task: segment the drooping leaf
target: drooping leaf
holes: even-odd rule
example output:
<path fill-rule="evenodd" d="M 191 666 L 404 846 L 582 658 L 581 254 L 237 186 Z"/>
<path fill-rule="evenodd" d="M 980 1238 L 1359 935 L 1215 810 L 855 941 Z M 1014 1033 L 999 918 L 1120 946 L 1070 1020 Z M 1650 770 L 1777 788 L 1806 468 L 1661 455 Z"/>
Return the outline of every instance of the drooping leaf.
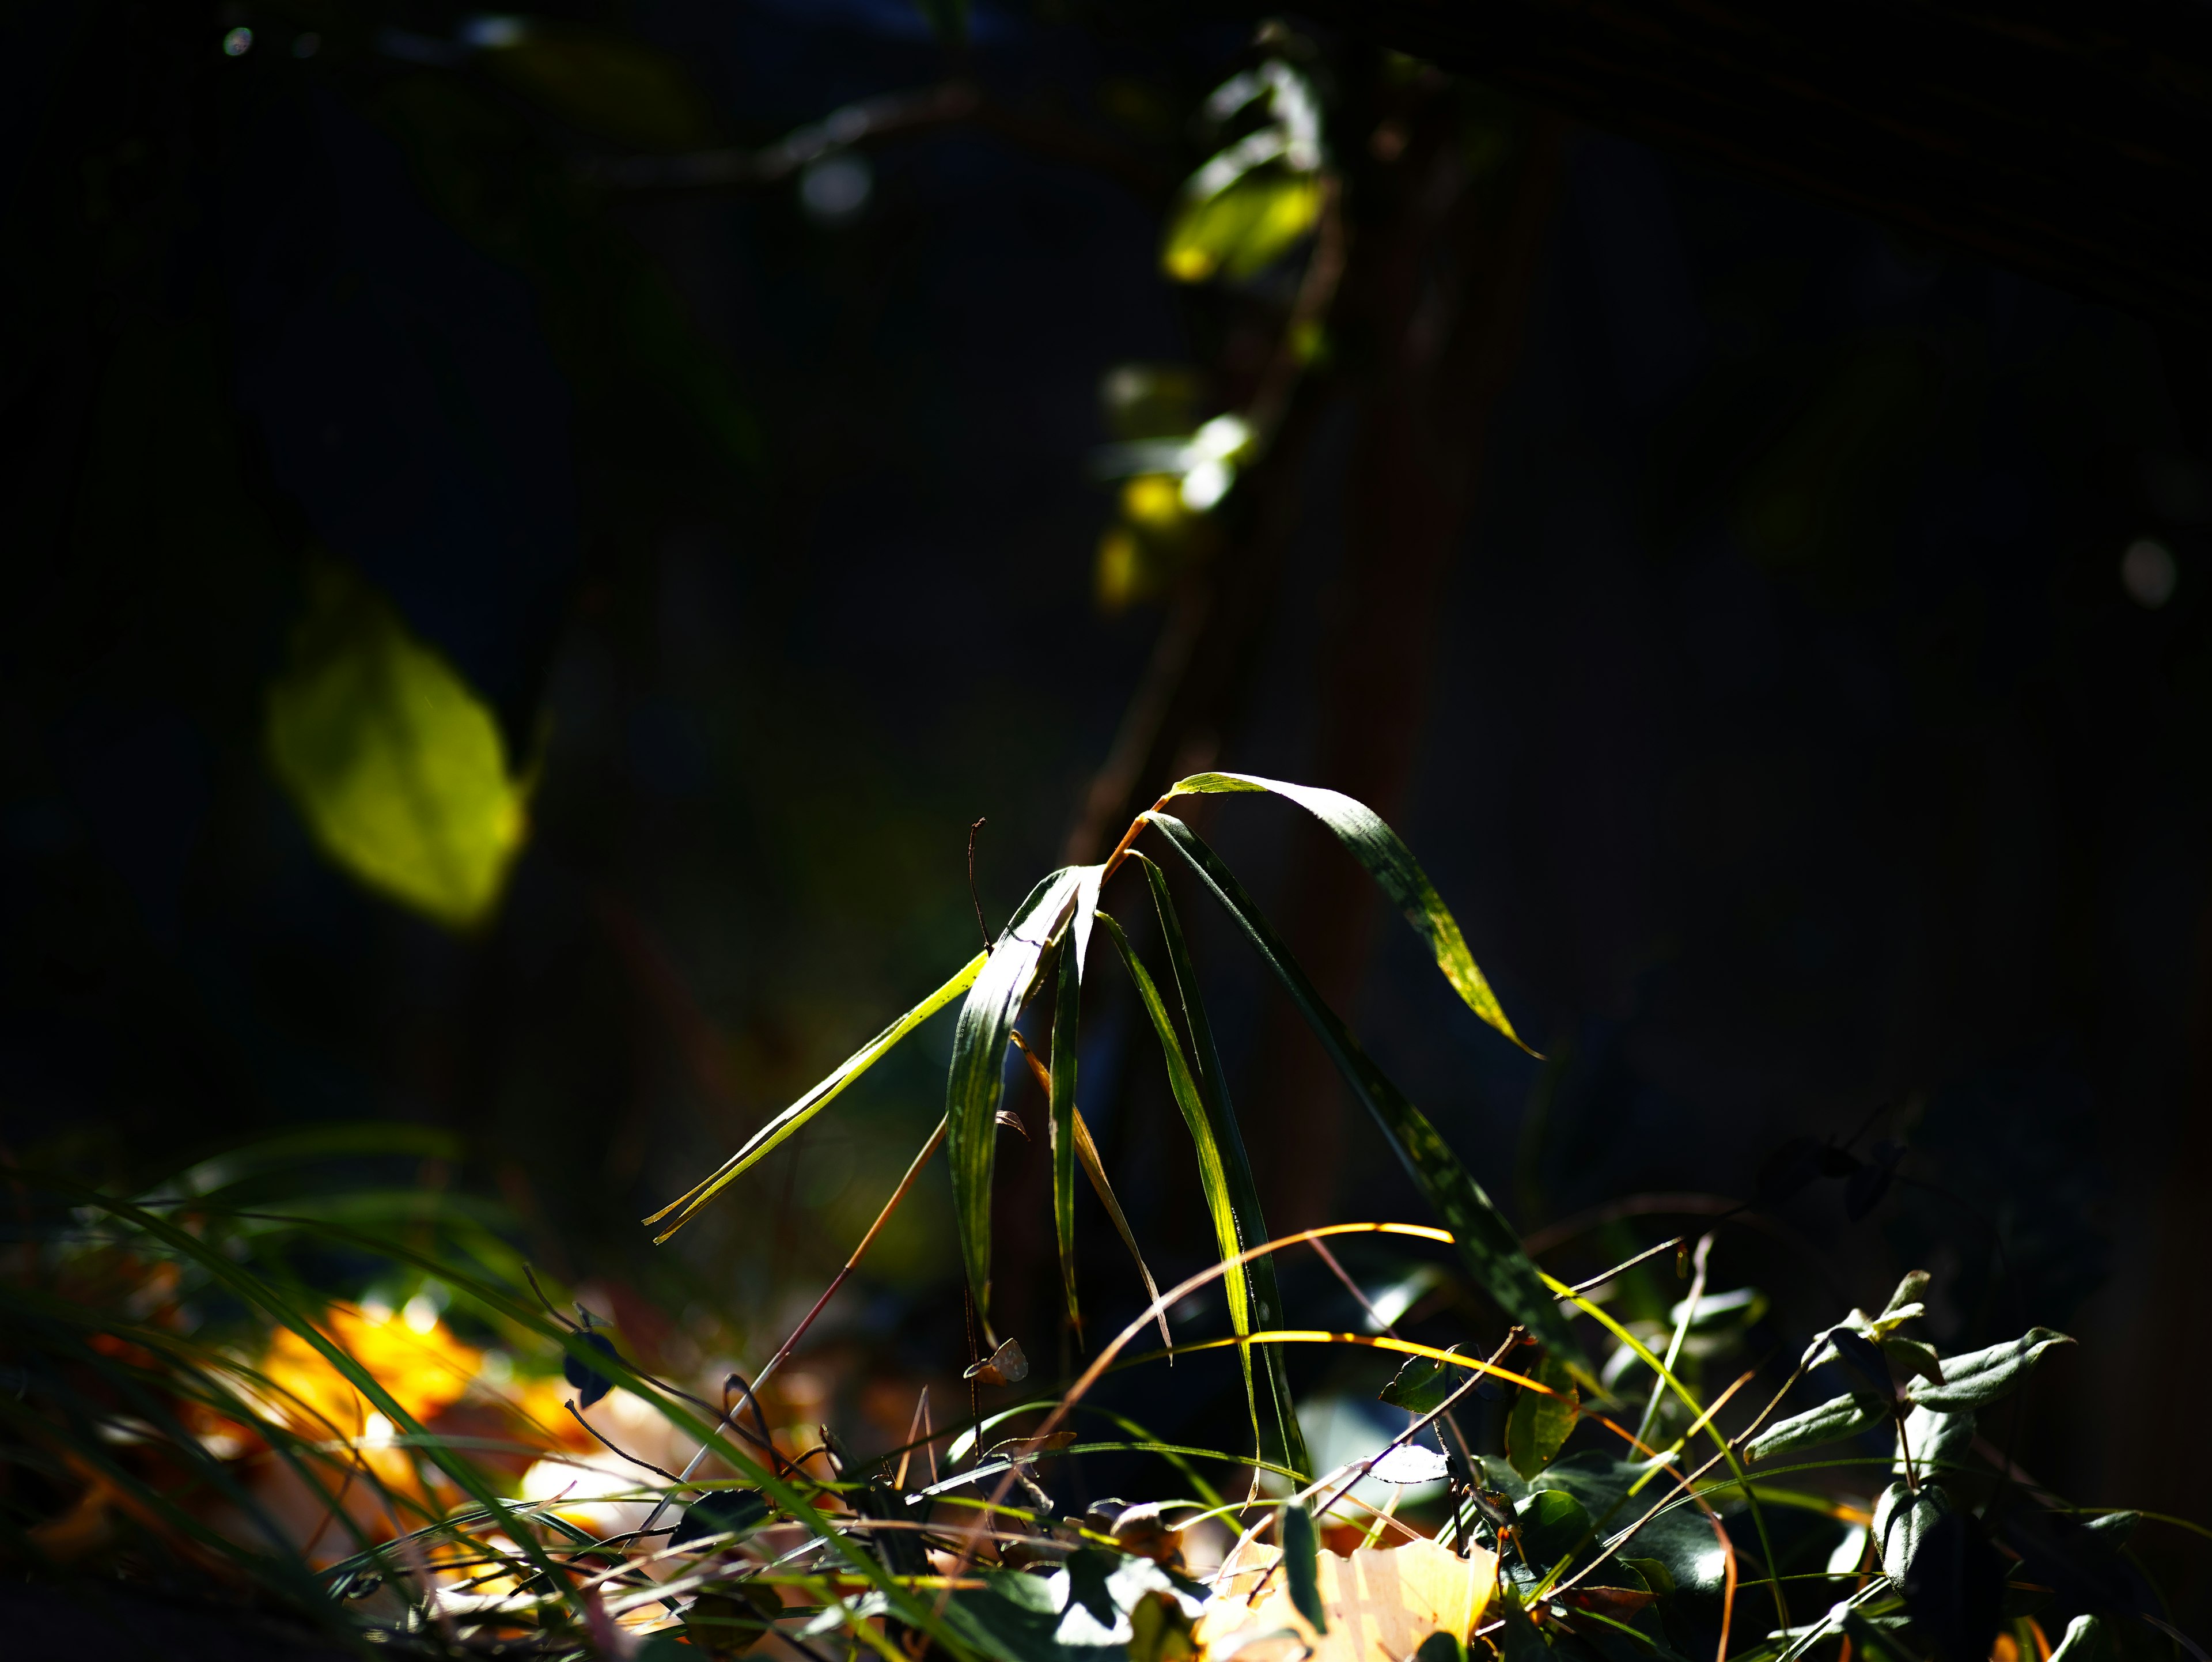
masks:
<path fill-rule="evenodd" d="M 1508 1415 L 1505 1437 L 1509 1461 L 1523 1477 L 1532 1479 L 1557 1456 L 1577 1422 L 1579 1398 L 1571 1374 L 1564 1365 L 1547 1354 L 1539 1365 L 1534 1377 L 1560 1394 L 1551 1396 L 1522 1387 Z"/>
<path fill-rule="evenodd" d="M 1354 799 L 1334 791 L 1252 776 L 1215 772 L 1188 776 L 1172 786 L 1167 795 L 1262 792 L 1282 795 L 1321 820 L 1370 874 L 1412 927 L 1425 940 L 1441 972 L 1472 1012 L 1516 1044 L 1527 1050 L 1473 957 L 1460 927 L 1423 869 L 1395 832 L 1373 811 Z"/>
<path fill-rule="evenodd" d="M 1148 1306 L 1158 1306 L 1160 1297 L 1158 1287 L 1145 1260 L 1131 1227 L 1108 1178 L 1093 1137 L 1079 1108 L 1072 1115 L 1076 1154 L 1094 1190 L 1132 1257 L 1145 1287 Z M 1156 1320 L 1164 1348 L 1173 1351 L 1164 1310 L 1156 1312 Z"/>
<path fill-rule="evenodd" d="M 1883 1422 L 1890 1415 L 1891 1403 L 1869 1392 L 1859 1391 L 1836 1397 L 1804 1412 L 1774 1423 L 1751 1440 L 1743 1450 L 1747 1458 L 1759 1459 L 1822 1445 L 1852 1436 Z"/>
<path fill-rule="evenodd" d="M 1133 853 L 1146 874 L 1191 1041 L 1191 1073 L 1219 1154 L 1227 1196 L 1237 1221 L 1239 1239 L 1246 1247 L 1270 1239 L 1246 1148 L 1186 941 L 1163 870 L 1152 860 Z M 1271 1347 L 1257 1361 L 1258 1382 L 1275 1434 L 1273 1457 L 1297 1470 L 1312 1468 L 1292 1403 L 1285 1355 Z M 1282 1325 L 1285 1318 L 1273 1257 L 1264 1256 L 1248 1266 L 1256 1324 L 1263 1329 Z"/>
<path fill-rule="evenodd" d="M 1285 1573 L 1290 1598 L 1296 1610 L 1317 1633 L 1326 1634 L 1329 1629 L 1319 1586 L 1318 1537 L 1312 1514 L 1303 1505 L 1287 1505 L 1281 1509 L 1279 1525 Z"/>
<path fill-rule="evenodd" d="M 666 1229 L 654 1238 L 656 1244 L 665 1243 L 710 1199 L 799 1129 L 905 1038 L 959 995 L 969 990 L 987 963 L 988 953 L 978 953 L 949 980 L 876 1036 L 836 1069 L 750 1137 L 743 1147 L 713 1173 L 690 1191 L 641 1221 L 649 1227 L 677 1214 Z"/>
<path fill-rule="evenodd" d="M 956 1223 L 963 1262 L 980 1318 L 989 1335 L 991 1198 L 996 1152 L 997 1112 L 1002 1094 L 1006 1056 L 1016 1016 L 1032 988 L 1042 957 L 1073 907 L 1086 877 L 1084 868 L 1068 868 L 1054 872 L 1038 883 L 1016 912 L 977 974 L 960 1013 L 948 1075 L 946 1111 Z"/>
<path fill-rule="evenodd" d="M 2054 1347 L 2074 1342 L 2069 1336 L 2038 1326 L 2017 1340 L 1942 1361 L 1943 1384 L 1917 1379 L 1907 1386 L 1907 1397 L 1920 1405 L 1942 1409 L 1979 1409 L 2001 1399 L 2026 1379 L 2041 1357 Z"/>
<path fill-rule="evenodd" d="M 289 664 L 268 691 L 265 733 L 271 767 L 326 855 L 362 884 L 453 929 L 470 929 L 490 916 L 527 835 L 528 782 L 514 776 L 494 715 L 444 658 L 416 638 L 391 604 L 347 565 L 321 558 L 308 569 L 307 612 L 293 636 Z"/>
<path fill-rule="evenodd" d="M 1097 916 L 1121 955 L 1153 1028 L 1167 1070 L 1171 1092 L 1190 1134 L 1198 1161 L 1200 1193 L 1212 1226 L 1217 1251 L 1223 1261 L 1232 1260 L 1263 1237 L 1245 1240 L 1230 1187 L 1220 1144 L 1164 999 L 1118 922 L 1103 910 Z M 1274 1350 L 1265 1351 L 1256 1368 L 1251 1347 L 1239 1346 L 1238 1352 L 1253 1431 L 1261 1458 L 1289 1463 L 1287 1451 L 1297 1434 L 1285 1391 L 1279 1401 L 1274 1394 L 1274 1372 L 1268 1372 L 1267 1399 L 1263 1411 L 1258 1373 L 1270 1361 L 1279 1361 Z M 1241 1337 L 1254 1331 L 1253 1263 L 1230 1268 L 1222 1279 L 1233 1330 Z"/>
<path fill-rule="evenodd" d="M 1940 1488 L 1924 1485 L 1916 1492 L 1902 1482 L 1893 1482 L 1875 1501 L 1870 1526 L 1885 1574 L 1901 1583 L 1911 1568 L 1920 1543 L 1937 1521 L 1953 1511 L 1948 1495 Z"/>
<path fill-rule="evenodd" d="M 612 1388 L 613 1381 L 573 1352 L 564 1354 L 562 1366 L 564 1380 L 578 1392 L 578 1406 L 587 1409 L 604 1398 Z M 613 1344 L 603 1333 L 586 1330 L 574 1336 L 577 1342 L 607 1357 L 620 1360 Z"/>
<path fill-rule="evenodd" d="M 1477 1286 L 1553 1354 L 1564 1358 L 1578 1354 L 1571 1330 L 1504 1216 L 1431 1124 L 1365 1054 L 1217 855 L 1180 819 L 1154 811 L 1144 817 L 1164 833 L 1252 942 L 1394 1148 L 1404 1166 L 1454 1238 L 1457 1251 Z"/>
<path fill-rule="evenodd" d="M 1054 1220 L 1064 1296 L 1071 1325 L 1080 1342 L 1081 1320 L 1077 1280 L 1074 1238 L 1075 1176 L 1078 1160 L 1074 1124 L 1077 1086 L 1080 995 L 1077 953 L 1072 944 L 1064 946 L 1060 955 L 1049 1069 L 1048 1122 Z"/>

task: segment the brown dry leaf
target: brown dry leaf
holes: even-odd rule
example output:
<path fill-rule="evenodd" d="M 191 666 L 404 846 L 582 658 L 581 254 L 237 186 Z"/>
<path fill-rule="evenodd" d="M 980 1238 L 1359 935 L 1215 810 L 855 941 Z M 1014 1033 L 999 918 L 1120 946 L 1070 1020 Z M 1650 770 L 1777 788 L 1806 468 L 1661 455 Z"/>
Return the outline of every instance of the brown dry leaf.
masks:
<path fill-rule="evenodd" d="M 1223 1571 L 1194 1633 L 1204 1655 L 1243 1635 L 1267 1635 L 1288 1629 L 1297 1637 L 1252 1638 L 1234 1647 L 1240 1662 L 1292 1662 L 1303 1647 L 1311 1647 L 1313 1662 L 1401 1662 L 1431 1633 L 1444 1629 L 1463 1637 L 1479 1622 L 1495 1595 L 1498 1568 L 1496 1555 L 1472 1546 L 1464 1560 L 1431 1541 L 1419 1539 L 1391 1550 L 1361 1549 L 1346 1556 L 1323 1549 L 1318 1555 L 1318 1582 L 1329 1632 L 1317 1635 L 1291 1605 L 1284 1575 L 1265 1575 L 1279 1556 L 1275 1548 L 1249 1543 Z"/>

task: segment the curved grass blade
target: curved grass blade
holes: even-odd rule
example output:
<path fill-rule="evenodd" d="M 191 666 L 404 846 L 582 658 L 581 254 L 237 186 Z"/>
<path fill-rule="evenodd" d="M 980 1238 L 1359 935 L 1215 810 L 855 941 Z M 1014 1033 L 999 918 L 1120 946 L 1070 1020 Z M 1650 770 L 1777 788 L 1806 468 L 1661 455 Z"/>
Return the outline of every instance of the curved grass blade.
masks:
<path fill-rule="evenodd" d="M 904 1038 L 973 985 L 986 965 L 988 953 L 979 953 L 944 984 L 879 1033 L 829 1075 L 758 1130 L 712 1175 L 683 1196 L 641 1221 L 649 1227 L 677 1213 L 668 1228 L 654 1237 L 655 1245 L 665 1243 L 714 1196 L 798 1130 Z"/>
<path fill-rule="evenodd" d="M 1074 1247 L 1075 1174 L 1077 1157 L 1074 1123 L 1078 1063 L 1080 996 L 1077 953 L 1071 942 L 1060 951 L 1048 1075 L 1048 1123 L 1054 1220 L 1066 1306 L 1079 1348 L 1082 1330 Z"/>
<path fill-rule="evenodd" d="M 1496 1206 L 1427 1119 L 1367 1056 L 1216 854 L 1179 819 L 1155 811 L 1142 817 L 1161 831 L 1242 929 L 1282 984 L 1340 1070 L 1382 1129 L 1419 1187 L 1453 1236 L 1459 1255 L 1478 1285 L 1514 1320 L 1563 1360 L 1581 1355 L 1567 1320 L 1556 1306 L 1538 1269 Z"/>
<path fill-rule="evenodd" d="M 1168 1011 L 1158 989 L 1118 922 L 1102 909 L 1097 915 L 1117 948 L 1154 1028 L 1168 1073 L 1171 1092 L 1190 1131 L 1198 1160 L 1200 1188 L 1222 1259 L 1236 1261 L 1245 1249 L 1213 1125 L 1202 1100 Z M 1249 1349 L 1240 1346 L 1238 1355 L 1255 1446 L 1262 1458 L 1281 1458 L 1279 1429 L 1271 1449 L 1268 1427 L 1274 1415 L 1262 1416 Z M 1250 1267 L 1240 1262 L 1224 1274 L 1223 1282 L 1233 1330 L 1241 1336 L 1254 1330 Z"/>
<path fill-rule="evenodd" d="M 1040 962 L 1087 880 L 1086 868 L 1066 868 L 1049 874 L 1031 891 L 980 967 L 960 1013 L 948 1075 L 945 1112 L 957 1226 L 963 1258 L 980 1319 L 993 1347 L 999 1342 L 989 1324 L 991 1197 L 996 1147 L 996 1115 L 1002 1095 L 1005 1060 L 1016 1015 L 1032 989 Z"/>
<path fill-rule="evenodd" d="M 1517 1035 L 1469 950 L 1459 925 L 1405 843 L 1376 813 L 1353 798 L 1327 789 L 1242 774 L 1211 772 L 1188 776 L 1171 786 L 1163 802 L 1182 794 L 1267 793 L 1284 796 L 1322 821 L 1365 868 L 1413 928 L 1427 941 L 1440 971 L 1473 1013 L 1528 1054 L 1537 1056 Z"/>
<path fill-rule="evenodd" d="M 1163 869 L 1151 859 L 1133 854 L 1145 872 L 1182 1003 L 1192 1049 L 1191 1062 L 1200 1100 L 1219 1150 L 1228 1196 L 1238 1227 L 1238 1251 L 1252 1242 L 1270 1239 L 1248 1155 L 1188 947 Z M 1312 1465 L 1296 1418 L 1284 1357 L 1271 1348 L 1261 1353 L 1261 1370 L 1279 1446 L 1266 1452 L 1297 1470 L 1310 1470 Z M 1258 1325 L 1273 1328 L 1285 1319 L 1273 1258 L 1263 1256 L 1248 1268 Z"/>

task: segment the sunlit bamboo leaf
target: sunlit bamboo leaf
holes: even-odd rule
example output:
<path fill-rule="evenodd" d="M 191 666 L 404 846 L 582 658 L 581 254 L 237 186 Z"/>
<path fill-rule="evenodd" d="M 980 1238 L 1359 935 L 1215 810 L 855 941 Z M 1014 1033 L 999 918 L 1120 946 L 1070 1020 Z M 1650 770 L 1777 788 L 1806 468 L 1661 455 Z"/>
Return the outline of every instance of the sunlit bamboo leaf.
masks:
<path fill-rule="evenodd" d="M 454 929 L 477 926 L 492 913 L 526 836 L 528 783 L 512 773 L 503 739 L 490 710 L 445 659 L 417 639 L 388 601 L 345 564 L 324 558 L 309 568 L 307 612 L 294 634 L 289 665 L 268 691 L 266 734 L 270 765 L 326 855 L 362 884 Z"/>
<path fill-rule="evenodd" d="M 978 953 L 949 980 L 875 1037 L 833 1072 L 754 1134 L 743 1147 L 708 1178 L 641 1221 L 650 1227 L 677 1213 L 674 1222 L 655 1238 L 656 1244 L 665 1242 L 719 1191 L 790 1137 L 907 1036 L 972 986 L 987 963 L 988 953 Z"/>
<path fill-rule="evenodd" d="M 1142 855 L 1132 855 L 1145 872 L 1182 1007 L 1192 1049 L 1192 1072 L 1199 1099 L 1220 1153 L 1223 1172 L 1243 1248 L 1269 1239 L 1250 1164 L 1185 937 L 1162 868 Z M 1311 1466 L 1292 1404 L 1285 1358 L 1272 1348 L 1262 1353 L 1258 1367 L 1275 1435 L 1273 1446 L 1263 1446 L 1262 1452 L 1303 1471 Z M 1274 1328 L 1285 1320 L 1272 1256 L 1255 1258 L 1249 1267 L 1257 1325 Z"/>
<path fill-rule="evenodd" d="M 948 1151 L 959 1245 L 980 1319 L 989 1334 L 991 1196 L 996 1149 L 996 1116 L 1002 1093 L 1006 1055 L 1018 1012 L 1033 988 L 1041 959 L 1073 907 L 1086 877 L 1083 868 L 1056 870 L 1039 883 L 1018 908 L 977 973 L 961 1011 L 955 1033 L 947 1086 Z"/>
<path fill-rule="evenodd" d="M 1427 941 L 1439 970 L 1474 1014 L 1526 1050 L 1468 948 L 1461 928 L 1425 872 L 1396 833 L 1369 807 L 1352 798 L 1334 791 L 1254 776 L 1212 771 L 1183 778 L 1171 787 L 1167 795 L 1267 792 L 1285 797 L 1321 820 L 1367 871 L 1410 924 Z"/>
<path fill-rule="evenodd" d="M 1171 815 L 1153 811 L 1144 817 L 1160 829 L 1252 942 L 1387 1138 L 1442 1221 L 1453 1233 L 1457 1251 L 1477 1285 L 1510 1317 L 1559 1357 L 1579 1355 L 1570 1327 L 1507 1221 L 1429 1121 L 1369 1058 L 1218 856 L 1189 827 Z"/>

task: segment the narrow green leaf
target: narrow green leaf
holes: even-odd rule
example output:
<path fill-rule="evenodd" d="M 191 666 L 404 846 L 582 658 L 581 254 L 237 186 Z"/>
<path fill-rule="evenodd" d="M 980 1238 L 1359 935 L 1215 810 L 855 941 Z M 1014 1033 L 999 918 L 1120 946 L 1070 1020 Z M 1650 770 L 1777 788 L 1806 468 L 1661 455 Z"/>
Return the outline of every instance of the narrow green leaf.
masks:
<path fill-rule="evenodd" d="M 1036 886 L 1016 912 L 976 975 L 960 1013 L 948 1075 L 946 1106 L 948 1143 L 957 1225 L 964 1266 L 986 1334 L 996 1344 L 989 1320 L 992 1187 L 996 1151 L 996 1116 L 1002 1095 L 1006 1053 L 1017 1014 L 1033 988 L 1041 959 L 1073 904 L 1085 878 L 1082 868 L 1069 868 L 1052 873 Z"/>
<path fill-rule="evenodd" d="M 1541 1359 L 1534 1377 L 1560 1394 L 1555 1397 L 1521 1388 L 1507 1419 L 1505 1439 L 1509 1463 L 1525 1479 L 1532 1479 L 1557 1456 L 1577 1422 L 1579 1399 L 1571 1373 L 1559 1361 L 1547 1355 Z"/>
<path fill-rule="evenodd" d="M 1916 1379 L 1907 1387 L 1907 1396 L 1917 1404 L 1941 1409 L 1979 1409 L 2002 1398 L 2026 1379 L 2041 1357 L 2054 1347 L 2075 1342 L 2069 1336 L 2038 1326 L 2017 1340 L 1942 1361 L 1942 1384 Z"/>
<path fill-rule="evenodd" d="M 1191 1039 L 1193 1071 L 1200 1102 L 1218 1148 L 1229 1198 L 1243 1248 L 1270 1239 L 1247 1151 L 1186 941 L 1164 871 L 1151 859 L 1133 853 L 1146 874 Z M 1268 1414 L 1275 1430 L 1275 1444 L 1261 1452 L 1302 1471 L 1312 1465 L 1296 1417 L 1283 1353 L 1272 1348 L 1263 1351 L 1258 1367 Z M 1273 1257 L 1261 1256 L 1249 1265 L 1257 1326 L 1272 1329 L 1285 1321 Z"/>
<path fill-rule="evenodd" d="M 738 1152 L 692 1190 L 641 1221 L 649 1227 L 675 1213 L 679 1214 L 667 1229 L 655 1237 L 655 1244 L 664 1243 L 717 1193 L 791 1136 L 916 1028 L 975 984 L 990 955 L 980 953 L 950 979 L 876 1036 L 834 1071 L 755 1133 Z"/>
<path fill-rule="evenodd" d="M 1158 989 L 1117 921 L 1102 909 L 1097 915 L 1115 946 L 1155 1030 L 1175 1099 L 1190 1132 L 1198 1161 L 1201 1194 L 1213 1228 L 1217 1250 L 1224 1261 L 1235 1259 L 1249 1244 L 1242 1238 L 1217 1138 L 1169 1013 Z M 1254 1331 L 1251 1264 L 1231 1267 L 1222 1278 L 1233 1330 L 1240 1338 Z M 1281 1458 L 1279 1452 L 1270 1452 L 1255 1377 L 1255 1366 L 1250 1347 L 1237 1347 L 1255 1445 L 1262 1458 Z"/>
<path fill-rule="evenodd" d="M 1245 934 L 1286 990 L 1338 1068 L 1376 1121 L 1437 1215 L 1454 1236 L 1457 1251 L 1478 1287 L 1557 1356 L 1578 1355 L 1572 1331 L 1504 1216 L 1428 1120 L 1367 1056 L 1327 1003 L 1218 855 L 1179 819 L 1155 811 L 1144 817 L 1163 832 Z"/>
<path fill-rule="evenodd" d="M 1858 1392 L 1836 1397 L 1805 1412 L 1776 1422 L 1749 1442 L 1743 1451 L 1747 1458 L 1758 1459 L 1818 1446 L 1855 1435 L 1886 1420 L 1892 1405 L 1869 1392 Z"/>
<path fill-rule="evenodd" d="M 1320 1593 L 1318 1573 L 1318 1533 L 1312 1516 L 1304 1506 L 1293 1504 L 1282 1507 L 1279 1529 L 1287 1590 L 1294 1607 L 1319 1635 L 1328 1631 L 1326 1610 Z"/>
<path fill-rule="evenodd" d="M 1529 1050 L 1515 1031 L 1468 948 L 1461 928 L 1425 872 L 1398 835 L 1369 807 L 1352 798 L 1331 790 L 1241 774 L 1212 772 L 1188 776 L 1172 786 L 1167 795 L 1262 792 L 1282 795 L 1320 819 L 1364 867 L 1410 924 L 1427 941 L 1440 971 L 1471 1010 L 1516 1045 Z"/>
<path fill-rule="evenodd" d="M 1060 958 L 1049 1067 L 1048 1120 L 1054 1221 L 1068 1318 L 1080 1343 L 1081 1325 L 1074 1246 L 1074 1211 L 1077 1155 L 1074 1121 L 1077 1082 L 1080 997 L 1077 953 L 1072 943 L 1063 947 Z"/>
<path fill-rule="evenodd" d="M 1146 1288 L 1147 1306 L 1158 1306 L 1160 1292 L 1109 1180 L 1091 1134 L 1079 1107 L 1073 1115 L 1076 1154 L 1096 1193 L 1133 1259 Z M 1173 1346 L 1164 1310 L 1158 1310 L 1155 1318 L 1164 1348 L 1172 1362 Z"/>

